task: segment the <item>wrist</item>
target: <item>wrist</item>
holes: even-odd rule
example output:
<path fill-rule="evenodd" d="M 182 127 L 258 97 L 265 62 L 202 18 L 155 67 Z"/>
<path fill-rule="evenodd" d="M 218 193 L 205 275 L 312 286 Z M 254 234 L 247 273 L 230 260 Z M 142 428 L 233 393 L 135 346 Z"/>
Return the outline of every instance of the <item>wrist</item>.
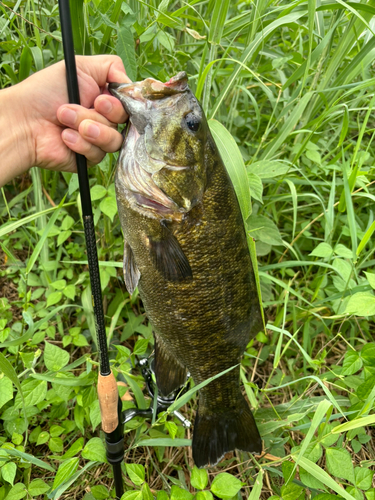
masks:
<path fill-rule="evenodd" d="M 0 186 L 3 186 L 15 177 L 25 172 L 34 165 L 35 159 L 35 151 L 31 121 L 27 116 L 27 110 L 28 104 L 27 99 L 23 98 L 23 91 L 20 84 L 16 86 L 4 89 L 0 91 L 0 150 L 2 153 L 2 164 L 0 167 Z"/>

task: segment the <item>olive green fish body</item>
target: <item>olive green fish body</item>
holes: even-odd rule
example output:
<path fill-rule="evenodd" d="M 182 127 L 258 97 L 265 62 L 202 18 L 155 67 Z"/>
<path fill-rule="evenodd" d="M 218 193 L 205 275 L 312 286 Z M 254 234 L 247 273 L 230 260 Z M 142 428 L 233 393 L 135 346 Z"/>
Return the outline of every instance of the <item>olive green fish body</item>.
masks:
<path fill-rule="evenodd" d="M 177 93 L 159 98 L 171 100 L 161 113 L 148 109 L 152 117 L 140 124 L 136 118 L 120 156 L 116 180 L 116 190 L 120 217 L 126 241 L 124 267 L 128 289 L 137 284 L 145 309 L 154 329 L 156 344 L 156 376 L 158 385 L 163 394 L 168 394 L 183 382 L 187 368 L 196 384 L 238 364 L 251 337 L 260 330 L 260 310 L 241 212 L 233 187 L 211 135 L 201 109 L 189 90 L 175 77 Z M 252 415 L 241 393 L 239 382 L 239 365 L 201 389 L 199 395 L 199 408 L 194 427 L 193 446 L 193 458 L 198 466 L 217 463 L 226 452 L 237 448 L 248 451 L 261 451 L 261 440 Z M 153 198 L 147 198 L 141 188 L 133 201 L 134 187 L 125 177 L 129 175 L 129 163 L 137 156 L 142 164 L 142 154 L 132 154 L 139 140 L 144 140 L 143 148 L 151 158 L 148 168 Z M 196 119 L 200 121 L 198 131 L 186 132 L 184 119 L 193 129 L 197 128 Z M 127 100 L 125 107 L 132 118 L 132 109 Z M 165 194 L 171 201 L 159 204 Z M 162 94 L 164 84 L 158 88 Z"/>

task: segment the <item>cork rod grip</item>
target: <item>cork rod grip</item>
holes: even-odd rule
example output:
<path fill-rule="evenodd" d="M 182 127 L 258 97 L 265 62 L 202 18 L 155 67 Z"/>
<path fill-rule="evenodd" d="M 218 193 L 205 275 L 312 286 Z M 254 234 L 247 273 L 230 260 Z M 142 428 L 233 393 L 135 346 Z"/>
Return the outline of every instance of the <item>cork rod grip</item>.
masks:
<path fill-rule="evenodd" d="M 102 420 L 102 428 L 105 433 L 111 433 L 118 427 L 118 390 L 116 381 L 112 372 L 108 375 L 104 376 L 99 373 L 98 382 L 98 396 Z"/>

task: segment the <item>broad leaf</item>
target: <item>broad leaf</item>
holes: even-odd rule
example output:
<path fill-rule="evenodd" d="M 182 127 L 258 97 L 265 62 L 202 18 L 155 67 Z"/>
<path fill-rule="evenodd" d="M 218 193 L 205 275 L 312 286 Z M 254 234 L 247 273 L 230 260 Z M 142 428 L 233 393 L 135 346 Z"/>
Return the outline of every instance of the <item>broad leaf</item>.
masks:
<path fill-rule="evenodd" d="M 208 483 L 208 474 L 206 469 L 199 469 L 195 466 L 192 471 L 191 476 L 191 484 L 194 488 L 202 490 L 205 489 Z"/>
<path fill-rule="evenodd" d="M 213 481 L 210 489 L 213 494 L 224 500 L 229 499 L 236 495 L 241 488 L 242 484 L 240 480 L 234 476 L 228 473 L 224 472 L 218 474 Z"/>
<path fill-rule="evenodd" d="M 82 457 L 88 460 L 99 462 L 107 462 L 105 448 L 102 440 L 98 437 L 94 437 L 87 442 L 82 452 Z"/>
<path fill-rule="evenodd" d="M 342 448 L 327 448 L 326 451 L 326 456 L 327 468 L 330 473 L 338 478 L 342 478 L 354 483 L 354 473 L 352 459 L 348 451 Z"/>
<path fill-rule="evenodd" d="M 346 314 L 352 314 L 358 316 L 373 316 L 375 313 L 375 296 L 367 292 L 359 292 L 351 296 L 346 306 Z"/>
<path fill-rule="evenodd" d="M 49 371 L 58 371 L 62 368 L 68 364 L 70 357 L 68 352 L 55 345 L 45 341 L 44 360 L 45 364 Z"/>

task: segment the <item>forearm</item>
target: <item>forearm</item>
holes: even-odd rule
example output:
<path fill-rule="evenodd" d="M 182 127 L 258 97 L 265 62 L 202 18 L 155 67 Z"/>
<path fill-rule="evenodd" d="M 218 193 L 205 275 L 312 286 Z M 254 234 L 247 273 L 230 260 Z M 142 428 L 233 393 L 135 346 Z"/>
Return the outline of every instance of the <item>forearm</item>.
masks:
<path fill-rule="evenodd" d="M 26 172 L 33 164 L 33 158 L 34 152 L 32 135 L 27 122 L 27 116 L 25 116 L 23 108 L 26 109 L 27 102 L 23 102 L 19 91 L 14 93 L 16 87 L 8 88 L 0 91 L 0 150 L 1 154 L 0 169 L 0 188 L 16 176 Z"/>

